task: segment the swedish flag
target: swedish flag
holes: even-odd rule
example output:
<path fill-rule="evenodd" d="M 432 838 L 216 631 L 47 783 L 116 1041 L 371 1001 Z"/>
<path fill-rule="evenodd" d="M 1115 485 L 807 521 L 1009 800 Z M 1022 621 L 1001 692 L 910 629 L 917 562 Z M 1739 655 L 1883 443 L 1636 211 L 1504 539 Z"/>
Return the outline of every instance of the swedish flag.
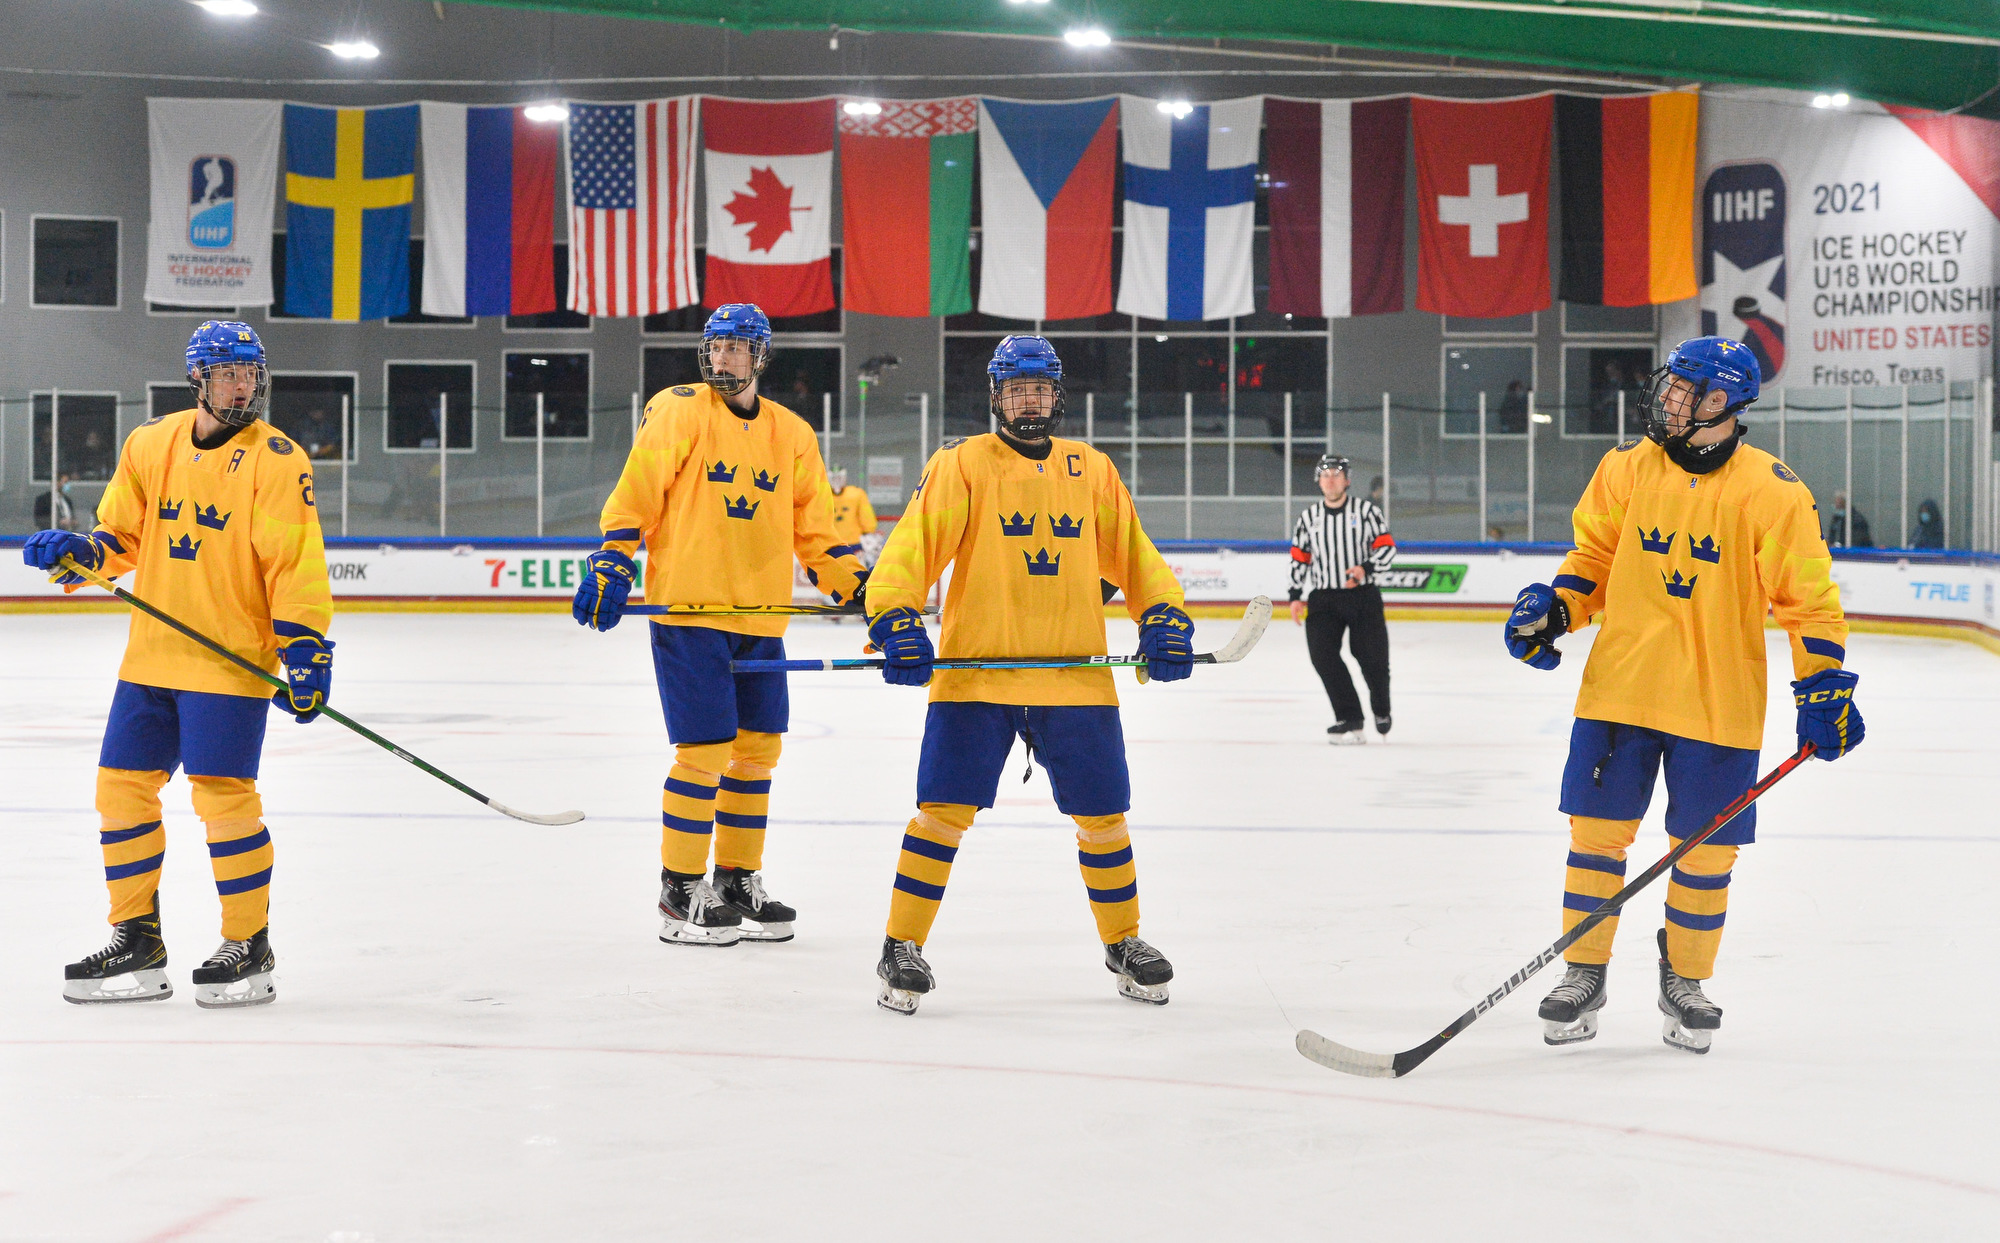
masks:
<path fill-rule="evenodd" d="M 409 242 L 419 108 L 415 104 L 377 108 L 327 108 L 289 104 L 285 108 L 287 235 L 285 275 L 285 312 L 294 315 L 350 322 L 405 314 L 409 308 Z"/>

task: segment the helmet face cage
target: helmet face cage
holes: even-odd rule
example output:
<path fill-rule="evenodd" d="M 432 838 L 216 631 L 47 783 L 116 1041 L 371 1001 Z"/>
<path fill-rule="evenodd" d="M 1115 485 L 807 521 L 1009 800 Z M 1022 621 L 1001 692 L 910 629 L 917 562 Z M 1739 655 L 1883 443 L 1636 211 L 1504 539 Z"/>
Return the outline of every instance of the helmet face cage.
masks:
<path fill-rule="evenodd" d="M 237 427 L 245 426 L 265 416 L 269 398 L 269 373 L 265 362 L 224 362 L 200 362 L 189 370 L 188 381 L 194 400 L 201 409 L 223 423 Z M 245 406 L 216 405 L 209 399 L 208 390 L 211 369 L 223 366 L 255 366 L 255 383 L 251 398 Z"/>
<path fill-rule="evenodd" d="M 768 338 L 760 339 L 748 333 L 718 333 L 704 335 L 698 361 L 703 380 L 723 396 L 733 396 L 745 390 L 761 376 L 769 362 L 770 344 Z M 721 340 L 736 340 L 745 342 L 751 350 L 751 373 L 747 376 L 739 376 L 715 371 L 711 357 L 712 343 Z"/>
<path fill-rule="evenodd" d="M 988 366 L 991 415 L 1015 439 L 1032 442 L 1048 438 L 1065 411 L 1065 394 L 1063 386 L 1061 361 L 1052 344 L 1042 337 L 1019 333 L 1003 338 Z M 1004 391 L 1008 382 L 1018 380 L 1049 382 L 1053 391 L 1053 400 L 1047 413 L 1010 417 L 1004 406 Z"/>
<path fill-rule="evenodd" d="M 263 345 L 249 325 L 236 321 L 211 321 L 203 322 L 193 333 L 186 351 L 187 376 L 193 398 L 202 410 L 225 424 L 238 427 L 247 425 L 264 416 L 269 400 L 269 375 Z M 212 369 L 219 366 L 250 366 L 255 368 L 254 386 L 249 401 L 243 405 L 218 405 L 210 399 L 209 390 Z"/>
<path fill-rule="evenodd" d="M 1065 412 L 1065 390 L 1059 379 L 1044 373 L 1003 377 L 993 377 L 990 382 L 990 411 L 1000 426 L 1016 439 L 1031 442 L 1048 438 Z M 1004 388 L 1011 381 L 1037 381 L 1048 382 L 1053 390 L 1053 399 L 1048 413 L 1010 417 L 1003 404 Z"/>
<path fill-rule="evenodd" d="M 1665 447 L 1670 441 L 1684 444 L 1697 431 L 1723 423 L 1737 414 L 1742 404 L 1726 405 L 1711 418 L 1698 418 L 1702 404 L 1713 388 L 1708 379 L 1700 375 L 1689 375 L 1679 371 L 1670 362 L 1649 374 L 1644 402 L 1647 438 Z M 1668 409 L 1668 400 L 1675 394 L 1677 386 L 1684 386 L 1687 391 L 1685 415 L 1677 416 Z M 1685 417 L 1685 425 L 1676 433 L 1671 424 L 1676 417 Z"/>

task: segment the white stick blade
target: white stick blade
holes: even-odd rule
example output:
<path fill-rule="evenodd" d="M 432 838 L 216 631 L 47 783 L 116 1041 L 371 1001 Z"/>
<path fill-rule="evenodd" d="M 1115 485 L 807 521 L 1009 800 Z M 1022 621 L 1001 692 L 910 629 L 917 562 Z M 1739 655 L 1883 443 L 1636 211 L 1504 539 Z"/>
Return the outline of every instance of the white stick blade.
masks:
<path fill-rule="evenodd" d="M 1213 654 L 1214 663 L 1232 663 L 1241 661 L 1262 638 L 1272 614 L 1272 601 L 1266 596 L 1257 596 L 1248 604 L 1241 625 L 1228 643 Z"/>
<path fill-rule="evenodd" d="M 522 821 L 539 825 L 555 827 L 568 825 L 580 822 L 587 818 L 581 810 L 571 810 L 545 815 L 524 812 L 509 807 L 496 801 L 489 801 L 489 806 L 505 815 Z"/>
<path fill-rule="evenodd" d="M 1363 1052 L 1335 1042 L 1309 1030 L 1300 1030 L 1295 1041 L 1296 1049 L 1308 1059 L 1332 1069 L 1357 1076 L 1396 1078 L 1393 1055 Z"/>

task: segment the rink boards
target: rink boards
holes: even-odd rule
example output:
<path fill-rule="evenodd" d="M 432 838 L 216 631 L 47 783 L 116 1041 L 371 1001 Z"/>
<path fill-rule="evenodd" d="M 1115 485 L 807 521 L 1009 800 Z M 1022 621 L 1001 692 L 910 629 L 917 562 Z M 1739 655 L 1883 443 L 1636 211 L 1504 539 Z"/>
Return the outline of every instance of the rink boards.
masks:
<path fill-rule="evenodd" d="M 573 594 L 595 541 L 580 539 L 502 539 L 466 541 L 424 536 L 387 542 L 357 538 L 326 541 L 333 592 L 344 607 L 504 610 L 557 607 Z M 1949 628 L 1992 646 L 2000 643 L 2000 557 L 1990 554 L 1861 551 L 1836 553 L 1834 575 L 1850 618 L 1863 622 Z M 1388 607 L 1402 617 L 1451 616 L 1509 607 L 1521 586 L 1554 577 L 1566 544 L 1405 543 L 1381 584 Z M 1189 604 L 1227 606 L 1264 594 L 1281 601 L 1287 596 L 1291 560 L 1285 542 L 1162 541 L 1159 545 L 1184 586 Z M 62 591 L 23 567 L 9 573 L 0 603 L 17 609 L 44 607 L 62 598 Z M 800 574 L 795 595 L 799 602 L 822 602 Z M 0 540 L 0 548 L 18 548 L 17 539 Z"/>

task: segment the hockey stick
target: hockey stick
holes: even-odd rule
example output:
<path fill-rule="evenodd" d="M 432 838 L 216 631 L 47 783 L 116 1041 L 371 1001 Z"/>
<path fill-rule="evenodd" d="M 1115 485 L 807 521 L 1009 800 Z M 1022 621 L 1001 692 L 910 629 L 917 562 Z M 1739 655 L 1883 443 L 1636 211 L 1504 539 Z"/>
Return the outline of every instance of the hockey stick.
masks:
<path fill-rule="evenodd" d="M 1095 655 L 1078 657 L 990 658 L 952 658 L 934 660 L 932 668 L 941 670 L 994 669 L 1035 669 L 1143 667 L 1149 663 L 1145 656 Z M 1191 664 L 1224 664 L 1240 662 L 1262 638 L 1271 616 L 1272 604 L 1268 597 L 1259 596 L 1250 601 L 1237 631 L 1223 647 L 1211 653 L 1194 654 Z M 887 662 L 880 658 L 835 659 L 737 660 L 731 663 L 732 673 L 760 673 L 882 669 Z"/>
<path fill-rule="evenodd" d="M 863 617 L 863 613 L 858 609 L 841 606 L 803 605 L 747 605 L 743 606 L 680 604 L 627 604 L 620 616 L 806 616 Z M 936 616 L 936 610 L 927 610 L 924 616 Z"/>
<path fill-rule="evenodd" d="M 1300 1030 L 1294 1043 L 1300 1054 L 1321 1065 L 1357 1076 L 1395 1078 L 1408 1074 L 1568 948 L 1618 911 L 1628 901 L 1698 845 L 1702 844 L 1816 751 L 1813 744 L 1806 743 L 1715 816 L 1701 831 L 1687 838 L 1628 885 L 1609 898 L 1549 947 L 1435 1036 L 1417 1047 L 1392 1055 L 1359 1051 L 1307 1030 Z"/>
<path fill-rule="evenodd" d="M 546 815 L 524 812 L 504 805 L 465 784 L 329 706 L 321 709 L 325 715 L 430 775 L 507 816 L 537 825 L 560 826 L 583 821 L 584 812 L 573 810 Z M 113 581 L 65 556 L 60 562 L 61 568 L 76 574 L 98 586 L 277 689 L 288 689 L 285 682 L 203 634 L 118 586 Z"/>

